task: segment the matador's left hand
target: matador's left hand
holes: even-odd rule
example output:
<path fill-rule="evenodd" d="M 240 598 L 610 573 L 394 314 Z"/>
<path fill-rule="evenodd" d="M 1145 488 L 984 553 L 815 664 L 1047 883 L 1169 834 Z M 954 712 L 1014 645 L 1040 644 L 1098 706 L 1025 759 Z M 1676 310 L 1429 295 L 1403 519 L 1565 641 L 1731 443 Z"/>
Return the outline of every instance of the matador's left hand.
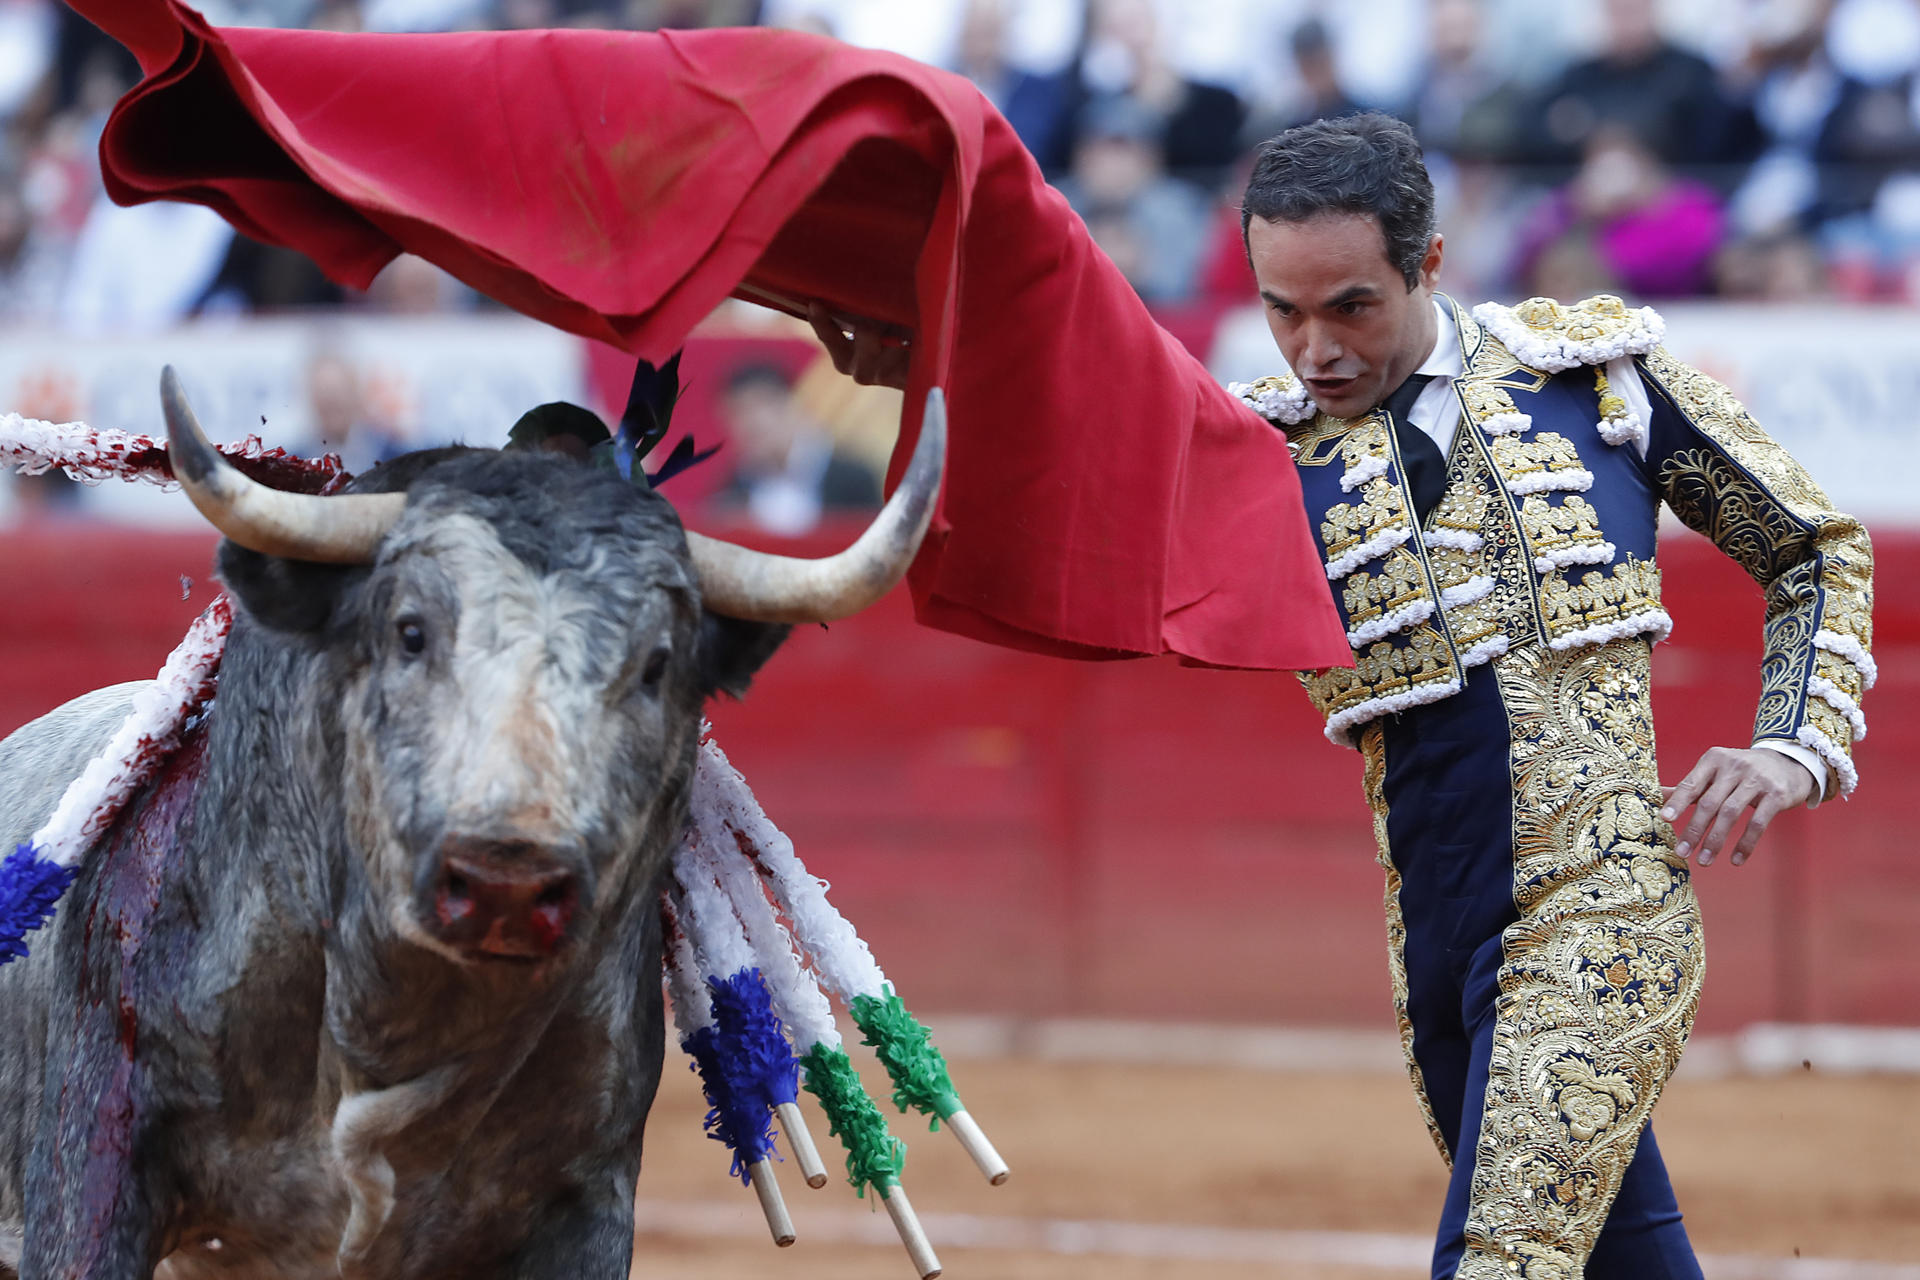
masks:
<path fill-rule="evenodd" d="M 1739 866 L 1751 855 L 1772 819 L 1784 810 L 1808 801 L 1815 781 L 1808 769 L 1787 755 L 1766 749 L 1710 748 L 1679 785 L 1668 789 L 1662 818 L 1677 825 L 1691 805 L 1693 812 L 1681 833 L 1675 852 L 1684 859 L 1697 852 L 1699 865 L 1708 865 L 1725 846 L 1737 823 L 1745 818 L 1745 829 L 1732 853 L 1732 862 Z"/>

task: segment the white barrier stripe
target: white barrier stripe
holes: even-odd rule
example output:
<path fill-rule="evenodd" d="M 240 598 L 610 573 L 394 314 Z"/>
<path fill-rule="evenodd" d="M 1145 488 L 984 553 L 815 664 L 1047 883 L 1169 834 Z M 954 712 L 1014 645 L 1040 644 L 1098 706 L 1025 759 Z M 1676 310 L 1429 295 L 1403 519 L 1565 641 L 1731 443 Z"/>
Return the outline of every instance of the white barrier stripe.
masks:
<path fill-rule="evenodd" d="M 937 1247 L 1073 1256 L 1099 1255 L 1148 1260 L 1300 1266 L 1339 1266 L 1405 1273 L 1429 1264 L 1433 1243 L 1430 1237 L 1399 1233 L 1244 1228 L 1112 1220 L 1030 1218 L 952 1213 L 922 1213 L 922 1224 Z M 1709 1280 L 1920 1280 L 1920 1265 L 1827 1258 L 1773 1258 L 1751 1255 L 1703 1255 L 1700 1260 Z M 661 1200 L 643 1197 L 636 1202 L 636 1232 L 680 1238 L 760 1239 L 766 1228 L 749 1206 L 707 1201 Z M 898 1248 L 898 1240 L 885 1216 L 841 1209 L 813 1211 L 809 1205 L 798 1220 L 807 1241 Z"/>

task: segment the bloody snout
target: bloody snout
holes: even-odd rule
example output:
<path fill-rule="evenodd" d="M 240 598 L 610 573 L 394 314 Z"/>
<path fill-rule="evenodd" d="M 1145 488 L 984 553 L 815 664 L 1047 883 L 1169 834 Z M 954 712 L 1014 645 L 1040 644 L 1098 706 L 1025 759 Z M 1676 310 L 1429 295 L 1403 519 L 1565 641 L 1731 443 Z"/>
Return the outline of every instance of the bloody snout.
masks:
<path fill-rule="evenodd" d="M 442 843 L 429 891 L 427 926 L 437 938 L 462 949 L 494 956 L 535 959 L 551 956 L 564 940 L 579 903 L 579 877 L 544 848 L 529 841 L 450 837 Z"/>

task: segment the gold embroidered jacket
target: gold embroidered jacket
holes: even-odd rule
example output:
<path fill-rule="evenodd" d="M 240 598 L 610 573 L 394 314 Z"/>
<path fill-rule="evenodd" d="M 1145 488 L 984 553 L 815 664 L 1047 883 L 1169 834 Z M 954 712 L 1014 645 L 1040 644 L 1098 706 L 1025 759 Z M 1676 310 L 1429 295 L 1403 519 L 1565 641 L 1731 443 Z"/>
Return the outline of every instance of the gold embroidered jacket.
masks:
<path fill-rule="evenodd" d="M 1852 743 L 1866 733 L 1858 699 L 1875 679 L 1871 642 L 1871 549 L 1863 526 L 1835 510 L 1805 470 L 1764 433 L 1724 386 L 1674 359 L 1659 343 L 1664 327 L 1657 314 L 1603 295 L 1569 307 L 1545 299 L 1454 311 L 1464 371 L 1453 385 L 1461 410 L 1441 501 L 1419 529 L 1385 410 L 1349 421 L 1313 413 L 1299 382 L 1287 374 L 1237 389 L 1255 408 L 1285 426 L 1357 665 L 1303 676 L 1335 742 L 1348 743 L 1365 722 L 1457 693 L 1467 670 L 1523 644 L 1563 650 L 1638 636 L 1657 642 L 1671 630 L 1653 557 L 1661 502 L 1747 569 L 1767 595 L 1763 691 L 1753 739 L 1793 742 L 1817 752 L 1829 767 L 1829 794 L 1853 789 Z M 1646 422 L 1607 384 L 1608 363 L 1631 359 L 1653 409 Z"/>

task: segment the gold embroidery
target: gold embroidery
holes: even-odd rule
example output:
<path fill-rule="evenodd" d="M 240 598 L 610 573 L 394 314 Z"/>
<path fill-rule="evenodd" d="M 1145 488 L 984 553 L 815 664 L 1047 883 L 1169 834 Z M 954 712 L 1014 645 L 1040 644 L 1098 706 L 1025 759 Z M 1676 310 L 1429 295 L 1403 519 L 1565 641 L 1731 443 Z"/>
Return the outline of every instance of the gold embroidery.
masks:
<path fill-rule="evenodd" d="M 1395 528 L 1412 528 L 1401 485 L 1385 474 L 1369 480 L 1361 489 L 1357 501 L 1337 503 L 1326 511 L 1321 527 L 1326 559 L 1330 563 Z M 1349 433 L 1340 445 L 1340 455 L 1351 464 L 1372 457 L 1391 457 L 1385 421 L 1376 419 Z"/>
<path fill-rule="evenodd" d="M 1484 422 L 1487 418 L 1502 414 L 1517 414 L 1518 410 L 1508 390 L 1500 384 L 1480 377 L 1465 377 L 1460 382 L 1462 397 L 1467 411 L 1476 422 Z M 1497 342 L 1488 344 L 1497 347 Z"/>
<path fill-rule="evenodd" d="M 1871 645 L 1872 553 L 1867 533 L 1857 520 L 1834 511 L 1826 495 L 1791 456 L 1772 441 L 1722 384 L 1679 362 L 1661 347 L 1644 358 L 1645 371 L 1713 447 L 1678 450 L 1660 462 L 1659 481 L 1668 504 L 1685 523 L 1709 537 L 1763 586 L 1767 595 L 1766 650 L 1754 737 L 1793 740 L 1800 725 L 1812 722 L 1845 751 L 1851 751 L 1852 723 L 1807 691 L 1808 676 L 1820 673 L 1857 698 L 1858 677 L 1835 676 L 1830 669 L 1850 664 L 1816 661 L 1813 638 L 1823 628 Z"/>
<path fill-rule="evenodd" d="M 1519 436 L 1498 436 L 1493 439 L 1491 446 L 1495 462 L 1509 482 L 1541 473 L 1584 470 L 1576 446 L 1566 437 L 1554 431 L 1534 430 L 1527 439 Z"/>
<path fill-rule="evenodd" d="M 1325 466 L 1340 456 L 1340 446 L 1345 429 L 1344 424 L 1337 430 L 1306 430 L 1299 438 L 1289 437 L 1289 443 L 1294 451 L 1294 460 L 1297 466 Z"/>
<path fill-rule="evenodd" d="M 1323 541 L 1327 560 L 1331 562 L 1393 528 L 1407 526 L 1405 506 L 1399 487 L 1381 478 L 1369 482 L 1362 490 L 1363 497 L 1359 502 L 1337 504 L 1328 510 L 1322 524 Z"/>
<path fill-rule="evenodd" d="M 1512 307 L 1512 314 L 1530 329 L 1581 344 L 1592 344 L 1631 333 L 1642 323 L 1618 296 L 1600 293 L 1571 306 L 1543 297 L 1531 298 Z"/>
<path fill-rule="evenodd" d="M 1387 556 L 1378 574 L 1359 571 L 1348 576 L 1343 591 L 1349 630 L 1357 630 L 1360 626 L 1429 596 L 1427 576 L 1417 556 L 1401 547 Z"/>
<path fill-rule="evenodd" d="M 1591 504 L 1577 494 L 1566 494 L 1559 503 L 1550 503 L 1542 494 L 1529 494 L 1523 501 L 1520 518 L 1536 555 L 1546 555 L 1578 547 L 1600 548 L 1606 542 L 1599 524 L 1598 514 Z"/>
<path fill-rule="evenodd" d="M 1349 468 L 1374 459 L 1388 459 L 1392 456 L 1385 426 L 1375 425 L 1368 430 L 1348 432 L 1341 442 L 1341 456 Z"/>
<path fill-rule="evenodd" d="M 1522 645 L 1493 664 L 1513 730 L 1515 897 L 1523 916 L 1504 932 L 1492 1059 L 1466 1226 L 1467 1251 L 1457 1274 L 1466 1280 L 1519 1276 L 1540 1280 L 1570 1280 L 1580 1274 L 1633 1154 L 1645 1121 L 1680 1056 L 1696 1009 L 1704 962 L 1698 908 L 1683 861 L 1672 854 L 1673 832 L 1656 817 L 1660 799 L 1649 696 L 1651 651 L 1643 639 L 1561 652 Z"/>
<path fill-rule="evenodd" d="M 1406 930 L 1400 904 L 1401 877 L 1390 855 L 1384 785 L 1386 766 L 1383 727 L 1376 721 L 1362 729 L 1358 744 L 1365 762 L 1364 785 L 1366 798 L 1372 812 L 1378 860 L 1385 873 L 1384 901 L 1393 1002 L 1405 1060 L 1423 1118 L 1443 1160 L 1451 1167 L 1452 1157 L 1432 1109 L 1422 1073 L 1413 1052 L 1414 1031 L 1408 1011 L 1410 995 L 1405 962 Z"/>
<path fill-rule="evenodd" d="M 1383 698 L 1459 677 L 1452 651 L 1440 632 L 1427 623 L 1409 630 L 1404 646 L 1381 640 L 1355 653 L 1356 665 L 1353 669 L 1337 668 L 1302 675 L 1303 683 L 1319 710 L 1328 718 L 1374 698 Z"/>
<path fill-rule="evenodd" d="M 1864 676 L 1853 663 L 1826 650 L 1816 650 L 1815 655 L 1815 675 L 1824 678 L 1857 703 L 1864 692 Z"/>
<path fill-rule="evenodd" d="M 1545 576 L 1541 583 L 1541 606 L 1549 642 L 1576 632 L 1642 615 L 1660 608 L 1660 573 L 1654 562 L 1627 558 L 1605 570 L 1592 570 L 1579 575 L 1578 583 L 1570 582 L 1568 574 L 1557 572 Z"/>
<path fill-rule="evenodd" d="M 1516 412 L 1510 390 L 1536 391 L 1547 383 L 1547 376 L 1521 367 L 1508 350 L 1472 321 L 1465 321 L 1482 335 L 1459 384 L 1467 418 L 1481 430 L 1466 432 L 1449 477 L 1449 491 L 1470 492 L 1484 504 L 1478 530 L 1484 544 L 1472 559 L 1472 573 L 1494 577 L 1494 591 L 1478 603 L 1447 611 L 1446 620 L 1464 649 L 1501 634 L 1516 645 L 1541 634 L 1537 583 L 1532 564 L 1533 557 L 1521 533 L 1513 501 L 1500 477 L 1482 424 L 1494 414 Z"/>

